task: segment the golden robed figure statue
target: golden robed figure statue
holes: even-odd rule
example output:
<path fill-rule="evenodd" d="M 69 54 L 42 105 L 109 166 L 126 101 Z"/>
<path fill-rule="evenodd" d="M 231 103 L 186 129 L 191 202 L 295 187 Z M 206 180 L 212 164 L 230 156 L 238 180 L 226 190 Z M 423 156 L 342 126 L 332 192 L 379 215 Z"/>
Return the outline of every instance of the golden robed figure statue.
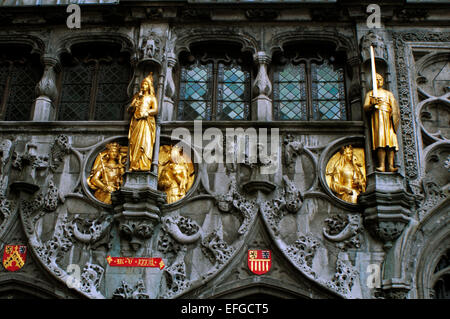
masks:
<path fill-rule="evenodd" d="M 89 187 L 95 191 L 94 196 L 99 200 L 107 204 L 111 204 L 111 193 L 119 189 L 123 181 L 122 175 L 125 173 L 126 151 L 128 147 L 119 145 L 120 144 L 114 142 L 106 145 L 106 150 L 99 153 L 94 162 L 90 175 L 87 180 Z"/>
<path fill-rule="evenodd" d="M 132 113 L 128 137 L 129 141 L 129 171 L 149 171 L 151 168 L 156 128 L 155 117 L 158 111 L 157 101 L 153 85 L 152 72 L 141 82 L 140 92 L 136 93 L 128 109 L 128 112 Z"/>
<path fill-rule="evenodd" d="M 376 76 L 376 94 L 374 94 L 373 90 L 368 92 L 365 97 L 364 110 L 371 113 L 372 145 L 372 149 L 377 151 L 378 165 L 375 170 L 382 172 L 388 171 L 393 172 L 397 171 L 398 168 L 394 167 L 394 161 L 395 151 L 398 151 L 398 142 L 396 133 L 398 129 L 400 114 L 397 102 L 393 94 L 389 91 L 383 89 L 383 77 L 377 73 Z M 387 155 L 387 170 L 385 164 L 386 160 L 386 153 Z"/>
<path fill-rule="evenodd" d="M 160 151 L 158 173 L 158 189 L 164 191 L 167 196 L 167 203 L 171 204 L 183 198 L 192 185 L 195 177 L 194 174 L 194 167 L 188 155 L 182 153 L 182 149 L 176 146 L 162 145 Z"/>
<path fill-rule="evenodd" d="M 332 191 L 336 194 L 336 196 L 345 201 L 352 203 L 357 203 L 357 199 L 360 193 L 364 192 L 366 187 L 366 179 L 364 157 L 364 151 L 360 148 L 355 149 L 350 145 L 343 148 L 331 158 L 326 167 L 327 182 Z M 355 153 L 359 153 L 357 157 Z"/>

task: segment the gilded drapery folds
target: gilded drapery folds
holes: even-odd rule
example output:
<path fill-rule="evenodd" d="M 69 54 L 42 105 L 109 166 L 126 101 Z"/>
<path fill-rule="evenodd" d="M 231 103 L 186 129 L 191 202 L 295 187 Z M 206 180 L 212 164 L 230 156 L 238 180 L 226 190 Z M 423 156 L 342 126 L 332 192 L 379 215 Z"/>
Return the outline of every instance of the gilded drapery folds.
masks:
<path fill-rule="evenodd" d="M 106 149 L 98 154 L 95 160 L 89 176 L 87 180 L 87 183 L 91 189 L 95 190 L 94 196 L 99 200 L 107 204 L 111 204 L 111 193 L 119 189 L 123 181 L 122 177 L 125 171 L 125 167 L 127 148 L 126 146 L 122 146 L 114 142 L 106 145 Z"/>
<path fill-rule="evenodd" d="M 167 203 L 171 204 L 183 198 L 192 186 L 195 178 L 195 169 L 189 155 L 183 153 L 180 147 L 169 145 L 161 145 L 159 155 L 158 182 L 158 188 L 167 194 Z M 106 145 L 106 148 L 97 155 L 88 178 L 87 183 L 90 188 L 95 191 L 94 195 L 98 200 L 107 204 L 111 204 L 111 193 L 118 190 L 123 185 L 123 175 L 125 171 L 126 156 L 128 148 L 127 146 L 122 146 L 115 142 Z"/>
<path fill-rule="evenodd" d="M 398 150 L 398 145 L 397 134 L 400 117 L 400 114 L 398 104 L 392 92 L 382 89 L 384 81 L 382 76 L 380 74 L 376 74 L 376 84 L 378 88 L 376 97 L 372 91 L 370 91 L 365 95 L 364 110 L 370 113 L 371 121 L 372 145 L 372 150 L 377 150 L 378 164 L 377 171 L 384 172 L 386 171 L 385 159 L 387 150 L 388 160 L 387 158 L 388 166 L 387 171 L 392 172 L 398 171 L 394 164 L 394 152 Z"/>
<path fill-rule="evenodd" d="M 158 176 L 158 188 L 167 194 L 167 203 L 170 204 L 175 202 L 183 198 L 191 187 L 194 181 L 194 166 L 187 154 L 183 154 L 182 149 L 176 146 L 166 145 L 160 146 Z"/>
<path fill-rule="evenodd" d="M 359 194 L 365 191 L 366 185 L 365 156 L 363 148 L 353 148 L 351 144 L 342 148 L 341 150 L 332 156 L 329 161 L 326 168 L 326 176 L 327 184 L 336 195 L 339 198 L 345 201 L 356 204 Z"/>
<path fill-rule="evenodd" d="M 155 116 L 157 115 L 158 109 L 157 102 L 153 85 L 152 72 L 141 83 L 140 91 L 136 93 L 128 109 L 132 116 L 128 135 L 129 143 L 129 160 L 130 164 L 129 169 L 131 171 L 149 171 L 151 168 L 156 129 Z"/>

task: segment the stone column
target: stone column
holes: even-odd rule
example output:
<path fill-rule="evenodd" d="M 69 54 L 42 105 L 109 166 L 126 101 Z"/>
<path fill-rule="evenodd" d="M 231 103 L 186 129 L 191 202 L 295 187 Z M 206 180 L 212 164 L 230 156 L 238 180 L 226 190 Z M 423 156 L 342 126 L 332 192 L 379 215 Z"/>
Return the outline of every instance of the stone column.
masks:
<path fill-rule="evenodd" d="M 261 121 L 272 121 L 272 101 L 269 97 L 272 91 L 272 85 L 267 72 L 267 67 L 271 60 L 269 56 L 263 51 L 259 51 L 254 58 L 258 65 L 258 73 L 255 80 L 252 88 L 252 92 L 254 97 L 252 100 L 252 120 Z"/>
<path fill-rule="evenodd" d="M 161 118 L 162 122 L 175 120 L 174 117 L 174 107 L 175 109 L 173 98 L 175 94 L 175 84 L 173 78 L 173 69 L 176 65 L 177 61 L 176 57 L 174 53 L 167 53 L 167 61 L 166 78 L 164 92 L 164 96 L 162 106 L 161 114 Z"/>
<path fill-rule="evenodd" d="M 36 87 L 36 93 L 37 97 L 32 108 L 32 121 L 48 121 L 53 120 L 55 112 L 55 103 L 58 95 L 58 91 L 56 85 L 56 74 L 61 71 L 60 61 L 57 57 L 50 55 L 43 55 L 42 61 L 45 67 L 42 78 L 41 79 Z"/>

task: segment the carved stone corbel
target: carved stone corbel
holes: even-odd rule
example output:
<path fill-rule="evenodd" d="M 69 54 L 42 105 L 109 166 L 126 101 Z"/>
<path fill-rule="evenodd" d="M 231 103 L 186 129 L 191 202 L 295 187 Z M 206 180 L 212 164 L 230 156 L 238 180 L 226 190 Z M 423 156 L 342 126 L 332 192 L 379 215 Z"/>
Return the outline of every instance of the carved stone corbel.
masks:
<path fill-rule="evenodd" d="M 31 194 L 35 193 L 40 188 L 36 179 L 38 170 L 42 170 L 48 168 L 49 164 L 49 160 L 47 155 L 38 155 L 37 149 L 37 145 L 32 142 L 28 142 L 25 147 L 25 151 L 22 153 L 14 152 L 13 156 L 12 167 L 20 171 L 20 177 L 15 181 L 11 183 L 11 187 L 13 190 L 22 191 Z"/>
<path fill-rule="evenodd" d="M 123 252 L 130 251 L 135 254 L 141 247 L 146 247 L 153 234 L 154 227 L 160 222 L 160 208 L 166 201 L 166 193 L 157 190 L 156 181 L 157 179 L 155 174 L 151 172 L 126 172 L 124 175 L 124 185 L 117 191 L 112 193 L 112 202 L 116 213 L 115 218 L 119 223 L 119 235 L 124 241 L 128 243 L 128 247 L 122 246 Z"/>
<path fill-rule="evenodd" d="M 376 59 L 383 60 L 386 64 L 388 60 L 388 52 L 386 46 L 382 37 L 378 34 L 371 30 L 361 38 L 361 50 L 362 62 L 364 63 L 370 59 L 370 46 L 374 47 L 374 54 Z"/>
<path fill-rule="evenodd" d="M 150 299 L 150 296 L 146 293 L 144 284 L 145 283 L 141 280 L 140 279 L 132 289 L 127 282 L 123 281 L 122 280 L 121 284 L 113 293 L 112 299 Z"/>
<path fill-rule="evenodd" d="M 375 172 L 367 176 L 368 184 L 366 192 L 361 194 L 358 198 L 358 203 L 364 207 L 364 223 L 366 227 L 372 235 L 383 243 L 386 251 L 390 249 L 401 234 L 411 218 L 411 213 L 410 209 L 414 204 L 414 196 L 406 191 L 403 186 L 403 177 L 398 173 L 385 173 Z"/>

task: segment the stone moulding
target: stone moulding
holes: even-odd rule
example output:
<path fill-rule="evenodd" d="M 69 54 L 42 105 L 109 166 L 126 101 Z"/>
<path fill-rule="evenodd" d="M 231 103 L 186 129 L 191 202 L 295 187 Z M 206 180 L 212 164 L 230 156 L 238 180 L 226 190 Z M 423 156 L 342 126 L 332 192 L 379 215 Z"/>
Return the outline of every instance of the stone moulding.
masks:
<path fill-rule="evenodd" d="M 344 51 L 348 54 L 347 58 L 358 57 L 358 52 L 359 52 L 357 43 L 351 38 L 339 33 L 335 31 L 321 30 L 320 32 L 308 31 L 294 31 L 282 32 L 275 35 L 270 42 L 269 51 L 271 55 L 276 51 L 283 50 L 283 46 L 286 44 L 298 41 L 313 40 L 318 41 L 329 42 L 333 43 L 336 47 L 336 51 Z"/>
<path fill-rule="evenodd" d="M 410 43 L 419 42 L 450 42 L 450 32 L 444 32 L 440 33 L 419 31 L 417 32 L 393 32 L 392 37 L 395 50 L 395 64 L 397 75 L 398 102 L 401 115 L 401 124 L 402 132 L 401 136 L 403 144 L 404 160 L 406 178 L 410 180 L 414 180 L 418 178 L 418 165 L 417 152 L 418 150 L 416 138 L 417 134 L 416 123 L 417 119 L 414 118 L 414 108 L 410 97 L 412 94 L 409 87 L 411 76 L 409 73 L 410 68 L 408 60 Z"/>
<path fill-rule="evenodd" d="M 182 51 L 186 51 L 190 52 L 190 45 L 197 42 L 214 41 L 231 41 L 239 43 L 242 47 L 241 51 L 248 51 L 255 55 L 259 46 L 257 41 L 254 37 L 245 32 L 239 31 L 235 29 L 225 28 L 213 28 L 213 30 L 209 29 L 208 30 L 202 29 L 193 29 L 187 34 L 185 34 L 185 30 L 179 30 L 175 29 L 173 33 L 177 34 L 177 40 L 174 52 L 177 57 Z"/>

